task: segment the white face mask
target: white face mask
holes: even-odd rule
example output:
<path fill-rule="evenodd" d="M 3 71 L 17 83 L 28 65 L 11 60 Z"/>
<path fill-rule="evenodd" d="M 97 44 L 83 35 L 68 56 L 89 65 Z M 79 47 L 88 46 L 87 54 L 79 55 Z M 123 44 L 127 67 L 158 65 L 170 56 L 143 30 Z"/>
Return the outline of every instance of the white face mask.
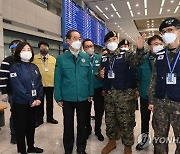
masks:
<path fill-rule="evenodd" d="M 123 50 L 128 51 L 130 49 L 128 48 L 120 48 L 120 50 Z"/>
<path fill-rule="evenodd" d="M 94 53 L 94 49 L 92 48 L 90 48 L 86 50 L 86 53 L 90 56 L 92 56 Z"/>
<path fill-rule="evenodd" d="M 26 51 L 24 51 L 20 53 L 20 56 L 23 61 L 25 61 L 29 62 L 29 61 L 32 57 L 32 52 Z"/>
<path fill-rule="evenodd" d="M 163 49 L 165 47 L 162 45 L 154 45 L 153 48 L 153 53 L 155 53 L 155 54 L 159 51 Z"/>
<path fill-rule="evenodd" d="M 117 49 L 118 45 L 116 42 L 112 42 L 107 44 L 107 48 L 111 51 L 115 51 Z"/>
<path fill-rule="evenodd" d="M 78 40 L 79 41 L 72 42 L 71 47 L 75 49 L 75 50 L 79 50 L 81 46 L 81 42 Z"/>
<path fill-rule="evenodd" d="M 177 35 L 173 33 L 165 33 L 164 35 L 163 33 L 162 39 L 163 37 L 163 41 L 167 44 L 169 44 L 174 43 L 175 39 L 176 41 Z"/>

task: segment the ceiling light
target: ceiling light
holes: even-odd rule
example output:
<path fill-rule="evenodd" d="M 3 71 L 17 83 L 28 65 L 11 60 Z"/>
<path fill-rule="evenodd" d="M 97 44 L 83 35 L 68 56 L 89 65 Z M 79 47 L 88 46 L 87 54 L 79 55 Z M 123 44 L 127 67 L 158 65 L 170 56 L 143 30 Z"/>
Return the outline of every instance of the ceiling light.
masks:
<path fill-rule="evenodd" d="M 104 16 L 108 19 L 109 19 L 106 14 L 103 13 Z"/>
<path fill-rule="evenodd" d="M 170 9 L 166 10 L 169 12 L 170 12 Z"/>
<path fill-rule="evenodd" d="M 121 31 L 124 32 L 124 30 Z"/>
<path fill-rule="evenodd" d="M 154 21 L 155 20 L 151 20 L 152 24 Z"/>
<path fill-rule="evenodd" d="M 117 11 L 114 5 L 112 3 L 111 6 L 114 10 L 116 12 Z"/>
<path fill-rule="evenodd" d="M 118 29 L 120 27 L 118 24 Z"/>
<path fill-rule="evenodd" d="M 131 16 L 133 17 L 134 16 L 132 11 L 130 11 Z"/>
<path fill-rule="evenodd" d="M 117 24 L 115 21 L 115 26 Z"/>
<path fill-rule="evenodd" d="M 160 15 L 162 12 L 163 8 L 161 6 L 159 13 Z"/>
<path fill-rule="evenodd" d="M 171 0 L 171 3 L 175 3 L 173 2 L 175 1 Z"/>
<path fill-rule="evenodd" d="M 180 6 L 177 6 L 174 12 L 175 13 L 178 11 L 179 7 Z"/>
<path fill-rule="evenodd" d="M 147 8 L 147 0 L 144 0 L 144 8 Z"/>
<path fill-rule="evenodd" d="M 95 7 L 102 13 L 104 12 L 96 5 Z"/>
<path fill-rule="evenodd" d="M 152 25 L 151 27 L 153 28 L 155 26 Z"/>
<path fill-rule="evenodd" d="M 120 14 L 118 13 L 120 12 L 116 12 L 117 16 L 120 18 L 121 18 Z"/>
<path fill-rule="evenodd" d="M 107 6 L 105 9 L 106 10 L 108 10 Z"/>
<path fill-rule="evenodd" d="M 127 4 L 130 11 L 131 9 L 131 7 L 129 2 L 127 2 Z"/>
<path fill-rule="evenodd" d="M 149 22 L 149 20 L 146 21 Z"/>
<path fill-rule="evenodd" d="M 165 6 L 164 5 L 165 0 L 162 0 L 161 7 Z"/>
<path fill-rule="evenodd" d="M 136 13 L 139 15 L 140 15 L 140 12 Z"/>
<path fill-rule="evenodd" d="M 111 14 L 111 18 L 112 17 L 115 15 Z"/>
<path fill-rule="evenodd" d="M 146 25 L 149 26 L 149 23 Z"/>
<path fill-rule="evenodd" d="M 154 25 L 154 23 L 151 24 Z"/>
<path fill-rule="evenodd" d="M 147 16 L 147 9 L 145 9 L 145 16 Z"/>
<path fill-rule="evenodd" d="M 122 28 L 119 29 L 122 30 Z"/>
<path fill-rule="evenodd" d="M 136 4 L 136 7 L 140 6 L 138 5 L 140 4 Z"/>

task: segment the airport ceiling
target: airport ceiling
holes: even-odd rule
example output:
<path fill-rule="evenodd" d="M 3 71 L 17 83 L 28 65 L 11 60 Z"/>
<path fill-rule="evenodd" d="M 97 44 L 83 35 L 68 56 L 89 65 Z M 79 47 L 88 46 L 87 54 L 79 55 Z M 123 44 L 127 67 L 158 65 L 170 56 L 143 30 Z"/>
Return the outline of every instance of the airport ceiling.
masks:
<path fill-rule="evenodd" d="M 120 38 L 125 38 L 129 40 L 130 42 L 135 43 L 135 39 L 142 33 L 146 33 L 147 37 L 149 37 L 155 34 L 159 34 L 158 29 L 160 24 L 164 19 L 165 18 L 172 16 L 180 19 L 180 0 L 83 0 L 86 5 L 96 13 L 100 17 L 105 21 L 107 26 L 110 30 L 114 30 L 119 33 L 120 33 Z"/>

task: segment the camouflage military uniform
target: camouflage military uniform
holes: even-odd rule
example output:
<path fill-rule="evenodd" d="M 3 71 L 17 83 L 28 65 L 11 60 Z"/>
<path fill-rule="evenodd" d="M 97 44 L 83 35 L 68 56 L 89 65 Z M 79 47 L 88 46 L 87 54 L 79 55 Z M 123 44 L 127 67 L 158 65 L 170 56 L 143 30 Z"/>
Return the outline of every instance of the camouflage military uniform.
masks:
<path fill-rule="evenodd" d="M 111 139 L 115 139 L 118 132 L 118 128 L 120 128 L 122 141 L 124 145 L 128 146 L 132 146 L 134 143 L 134 136 L 133 131 L 135 124 L 135 113 L 136 105 L 134 101 L 135 95 L 135 89 L 131 89 L 131 88 L 124 90 L 117 90 L 113 87 L 111 87 L 111 90 L 106 91 L 105 100 L 105 116 L 106 128 L 106 132 L 107 136 Z M 126 58 L 127 64 L 131 66 L 135 66 L 141 59 L 143 57 L 143 53 L 141 52 L 137 54 L 127 52 L 125 56 Z M 110 61 L 112 61 L 114 55 L 118 55 L 119 51 L 118 49 L 114 54 L 109 54 L 106 56 L 110 57 Z"/>
<path fill-rule="evenodd" d="M 168 137 L 168 136 L 170 125 L 171 124 L 173 128 L 175 139 L 176 137 L 176 142 L 175 142 L 177 146 L 175 154 L 180 154 L 180 108 L 180 102 L 176 102 L 169 99 L 166 94 L 165 99 L 161 99 L 155 98 L 155 89 L 157 74 L 156 68 L 155 66 L 152 73 L 152 77 L 148 93 L 149 97 L 149 104 L 153 104 L 154 106 L 153 117 L 152 124 L 154 131 L 154 142 L 153 140 L 154 148 L 154 154 L 167 154 L 168 152 L 168 142 L 160 142 L 163 140 Z M 177 49 L 176 51 L 168 51 L 168 56 L 170 60 L 171 62 L 175 56 L 176 52 L 177 54 Z"/>

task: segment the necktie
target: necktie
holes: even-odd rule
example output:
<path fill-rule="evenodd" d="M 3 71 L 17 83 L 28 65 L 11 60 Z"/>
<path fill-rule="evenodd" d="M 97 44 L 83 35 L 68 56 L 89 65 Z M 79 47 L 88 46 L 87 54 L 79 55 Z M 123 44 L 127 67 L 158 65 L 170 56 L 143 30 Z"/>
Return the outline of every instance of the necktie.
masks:
<path fill-rule="evenodd" d="M 43 60 L 45 63 L 46 58 L 44 55 Z"/>

